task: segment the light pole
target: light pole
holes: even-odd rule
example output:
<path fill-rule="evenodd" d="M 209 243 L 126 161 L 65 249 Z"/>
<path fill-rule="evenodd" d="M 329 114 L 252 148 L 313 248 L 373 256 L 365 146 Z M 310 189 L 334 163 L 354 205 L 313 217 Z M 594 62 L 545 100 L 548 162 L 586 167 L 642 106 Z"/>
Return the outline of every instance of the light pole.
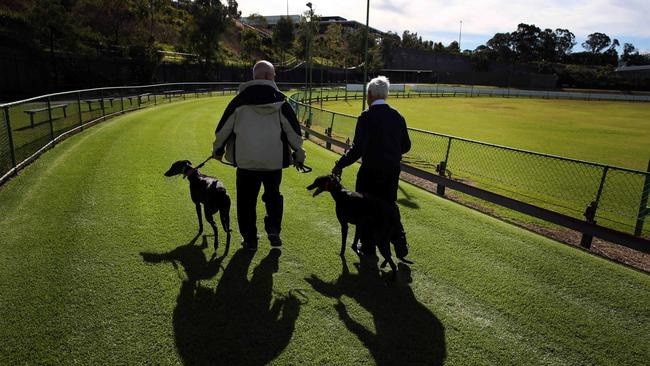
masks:
<path fill-rule="evenodd" d="M 458 44 L 459 48 L 459 52 L 462 53 L 461 50 L 461 45 L 462 29 L 462 20 L 460 20 L 459 38 Z"/>
<path fill-rule="evenodd" d="M 368 75 L 368 48 L 369 26 L 369 14 L 370 0 L 367 0 L 366 24 L 365 30 L 364 35 L 365 33 L 365 39 L 364 62 L 364 69 L 363 90 L 362 111 L 365 110 L 366 100 L 366 87 Z"/>
<path fill-rule="evenodd" d="M 312 24 L 314 12 L 313 9 L 312 4 L 313 3 L 309 2 L 305 5 L 309 8 L 308 14 L 309 16 L 309 20 L 307 28 L 307 46 L 306 82 L 308 90 L 308 101 L 311 102 L 312 92 L 312 62 L 311 58 L 312 28 Z"/>

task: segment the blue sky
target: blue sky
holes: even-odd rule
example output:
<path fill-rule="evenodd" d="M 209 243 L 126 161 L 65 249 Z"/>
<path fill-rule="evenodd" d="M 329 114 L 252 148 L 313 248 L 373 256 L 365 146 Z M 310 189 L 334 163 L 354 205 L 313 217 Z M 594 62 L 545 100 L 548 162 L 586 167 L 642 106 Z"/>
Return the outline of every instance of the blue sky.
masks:
<path fill-rule="evenodd" d="M 516 1 L 488 0 L 463 1 L 451 0 L 370 0 L 370 26 L 385 31 L 392 31 L 401 35 L 404 30 L 418 33 L 423 39 L 448 44 L 452 41 L 460 41 L 462 49 L 475 49 L 478 45 L 485 44 L 495 33 L 515 31 L 519 23 L 533 24 L 542 29 L 549 28 L 553 29 L 562 28 L 568 29 L 575 34 L 577 43 L 572 52 L 584 51 L 581 45 L 589 34 L 598 32 L 607 34 L 610 38 L 619 40 L 621 47 L 617 50 L 622 54 L 622 44 L 632 42 L 641 53 L 650 53 L 650 4 L 650 0 L 621 0 L 617 1 L 589 0 Z M 307 2 L 311 1 L 314 11 L 320 15 L 337 15 L 364 23 L 366 18 L 366 0 L 237 0 L 243 17 L 255 12 L 264 15 L 280 15 L 288 13 L 299 14 L 305 11 Z"/>

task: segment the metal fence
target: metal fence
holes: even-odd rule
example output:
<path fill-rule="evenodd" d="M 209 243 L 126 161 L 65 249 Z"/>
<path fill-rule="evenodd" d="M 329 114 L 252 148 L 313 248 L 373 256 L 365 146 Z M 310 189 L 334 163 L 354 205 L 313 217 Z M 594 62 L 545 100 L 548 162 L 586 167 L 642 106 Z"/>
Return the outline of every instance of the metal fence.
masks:
<path fill-rule="evenodd" d="M 646 238 L 650 238 L 650 225 L 644 225 L 644 220 L 649 213 L 650 173 L 525 151 L 410 128 L 413 147 L 404 160 L 407 164 L 432 173 L 451 175 L 452 179 L 580 219 L 584 217 L 603 226 Z M 0 185 L 45 150 L 64 138 L 106 118 L 155 105 L 204 96 L 235 93 L 237 85 L 230 83 L 179 83 L 144 86 L 92 89 L 53 94 L 0 105 Z M 313 107 L 304 103 L 306 92 L 292 95 L 291 101 L 300 119 L 313 129 L 342 142 L 352 140 L 356 123 L 355 117 Z M 348 92 L 345 88 L 336 87 L 311 91 L 312 101 L 360 98 L 362 93 Z M 406 92 L 393 94 L 394 98 L 421 96 L 428 94 Z M 300 85 L 278 84 L 285 91 Z"/>
<path fill-rule="evenodd" d="M 0 185 L 45 150 L 64 138 L 106 118 L 155 105 L 204 96 L 232 94 L 236 92 L 237 85 L 230 83 L 181 83 L 143 86 L 90 89 L 52 94 L 0 105 Z"/>
<path fill-rule="evenodd" d="M 404 156 L 404 163 L 431 173 L 448 175 L 455 180 L 530 204 L 590 222 L 596 222 L 601 226 L 650 239 L 650 225 L 643 225 L 648 212 L 648 195 L 650 191 L 650 173 L 511 148 L 410 128 L 409 132 L 412 140 L 412 150 Z M 291 99 L 300 119 L 311 129 L 338 141 L 350 143 L 353 139 L 356 122 L 356 117 L 316 108 L 318 100 L 342 99 L 343 95 L 323 94 L 319 92 L 312 92 L 312 105 L 307 105 L 304 93 L 294 94 Z M 391 97 L 413 97 L 419 94 L 398 93 Z M 349 94 L 350 99 L 360 96 Z"/>
<path fill-rule="evenodd" d="M 203 83 L 177 83 L 140 86 L 104 88 L 82 90 L 52 94 L 4 104 L 0 104 L 0 185 L 34 159 L 43 151 L 70 135 L 98 122 L 117 115 L 151 106 L 205 96 L 236 94 L 238 83 L 205 82 Z M 298 89 L 302 84 L 277 83 L 282 90 Z"/>

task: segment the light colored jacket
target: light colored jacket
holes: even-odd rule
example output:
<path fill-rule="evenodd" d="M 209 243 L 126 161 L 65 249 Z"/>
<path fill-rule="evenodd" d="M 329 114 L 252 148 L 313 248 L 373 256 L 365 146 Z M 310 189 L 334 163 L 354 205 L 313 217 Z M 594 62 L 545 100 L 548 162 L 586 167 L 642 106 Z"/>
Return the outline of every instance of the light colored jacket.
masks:
<path fill-rule="evenodd" d="M 278 170 L 289 166 L 293 161 L 304 162 L 305 152 L 302 147 L 302 138 L 295 114 L 273 81 L 265 80 L 253 80 L 240 85 L 239 95 L 232 100 L 225 112 L 215 132 L 216 136 L 213 146 L 213 156 L 219 158 L 225 154 L 225 159 L 242 169 L 262 171 Z"/>

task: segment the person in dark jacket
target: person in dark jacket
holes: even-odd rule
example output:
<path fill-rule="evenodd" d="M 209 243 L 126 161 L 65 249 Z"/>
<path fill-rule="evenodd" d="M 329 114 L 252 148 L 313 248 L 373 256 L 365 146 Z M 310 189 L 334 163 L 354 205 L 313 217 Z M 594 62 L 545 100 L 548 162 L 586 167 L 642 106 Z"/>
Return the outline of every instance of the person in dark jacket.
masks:
<path fill-rule="evenodd" d="M 361 158 L 362 162 L 357 177 L 355 191 L 370 194 L 395 204 L 397 197 L 398 183 L 401 170 L 400 163 L 403 154 L 409 151 L 411 147 L 411 143 L 405 120 L 401 114 L 386 103 L 389 89 L 389 80 L 383 76 L 378 76 L 369 82 L 367 88 L 367 100 L 369 108 L 362 112 L 358 118 L 353 142 L 351 147 L 335 164 L 332 173 L 340 176 L 343 169 Z M 409 253 L 403 226 L 400 221 L 400 228 L 391 239 L 395 249 L 395 253 L 398 258 L 403 258 Z M 374 253 L 375 243 L 366 243 L 362 242 L 361 251 L 366 254 Z"/>
<path fill-rule="evenodd" d="M 300 127 L 294 111 L 286 100 L 286 96 L 279 91 L 274 81 L 275 73 L 273 65 L 267 61 L 258 61 L 253 68 L 253 80 L 240 85 L 238 94 L 227 106 L 216 129 L 216 138 L 213 144 L 212 156 L 219 160 L 225 159 L 238 168 L 236 177 L 238 226 L 243 239 L 242 245 L 247 249 L 256 250 L 258 242 L 256 222 L 256 206 L 260 188 L 264 185 L 264 193 L 262 197 L 266 210 L 264 221 L 266 233 L 272 246 L 277 247 L 283 245 L 280 236 L 283 211 L 283 197 L 280 192 L 282 169 L 292 165 L 302 169 L 305 158 Z"/>

